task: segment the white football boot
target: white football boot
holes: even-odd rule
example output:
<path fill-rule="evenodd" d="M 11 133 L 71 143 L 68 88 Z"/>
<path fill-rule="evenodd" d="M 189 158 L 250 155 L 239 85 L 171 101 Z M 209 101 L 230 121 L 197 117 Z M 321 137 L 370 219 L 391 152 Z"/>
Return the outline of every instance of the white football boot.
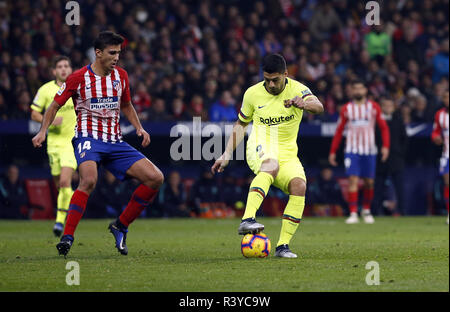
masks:
<path fill-rule="evenodd" d="M 359 221 L 358 214 L 356 212 L 352 212 L 348 218 L 346 219 L 345 223 L 348 224 L 355 224 L 359 223 Z"/>
<path fill-rule="evenodd" d="M 370 212 L 369 210 L 363 210 L 362 213 L 361 212 L 364 222 L 364 223 L 369 224 L 373 224 L 375 222 L 374 218 Z"/>

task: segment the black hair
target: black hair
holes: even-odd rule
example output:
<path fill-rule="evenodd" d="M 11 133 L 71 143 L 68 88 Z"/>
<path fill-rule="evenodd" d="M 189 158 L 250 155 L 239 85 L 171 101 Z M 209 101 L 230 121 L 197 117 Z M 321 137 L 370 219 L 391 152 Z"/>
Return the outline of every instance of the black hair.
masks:
<path fill-rule="evenodd" d="M 112 45 L 120 45 L 124 42 L 124 38 L 121 36 L 111 31 L 102 31 L 95 40 L 94 43 L 94 49 L 104 50 L 107 46 Z"/>
<path fill-rule="evenodd" d="M 71 62 L 69 57 L 62 55 L 58 55 L 53 58 L 53 62 L 52 63 L 54 69 L 55 69 L 58 63 L 62 61 L 66 61 L 70 64 L 68 65 L 71 66 Z"/>
<path fill-rule="evenodd" d="M 357 79 L 353 79 L 351 82 L 352 87 L 353 86 L 357 84 L 361 84 L 365 86 L 365 82 L 361 79 L 359 78 L 355 78 Z"/>
<path fill-rule="evenodd" d="M 269 74 L 276 73 L 283 73 L 287 70 L 286 62 L 283 56 L 279 54 L 269 54 L 264 57 L 262 64 L 262 67 L 263 71 L 269 73 Z"/>

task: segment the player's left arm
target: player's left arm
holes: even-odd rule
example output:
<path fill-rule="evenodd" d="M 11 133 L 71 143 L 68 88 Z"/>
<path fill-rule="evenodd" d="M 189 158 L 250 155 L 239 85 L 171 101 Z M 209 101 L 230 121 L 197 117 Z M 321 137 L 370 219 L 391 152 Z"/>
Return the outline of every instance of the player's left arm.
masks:
<path fill-rule="evenodd" d="M 384 119 L 381 116 L 381 108 L 380 108 L 377 103 L 375 106 L 376 110 L 376 120 L 377 124 L 380 129 L 382 139 L 381 160 L 383 162 L 384 162 L 388 159 L 389 155 L 390 143 L 390 131 L 388 126 Z"/>
<path fill-rule="evenodd" d="M 127 101 L 129 102 L 122 102 L 121 105 L 121 110 L 130 123 L 135 127 L 136 131 L 136 133 L 138 136 L 143 138 L 142 145 L 143 147 L 147 147 L 150 143 L 150 136 L 144 129 L 132 104 L 131 101 Z"/>
<path fill-rule="evenodd" d="M 131 102 L 131 98 L 129 84 L 128 74 L 123 70 L 124 75 L 123 76 L 123 90 L 121 98 L 121 103 L 120 108 L 123 113 L 128 120 L 135 128 L 137 136 L 143 138 L 142 145 L 143 147 L 147 147 L 150 143 L 150 135 L 145 131 Z"/>
<path fill-rule="evenodd" d="M 438 111 L 435 115 L 434 121 L 433 124 L 433 128 L 431 136 L 431 138 L 434 144 L 438 145 L 442 145 L 443 143 L 442 134 L 441 136 L 442 130 L 442 129 L 439 122 L 439 113 Z"/>
<path fill-rule="evenodd" d="M 296 96 L 293 98 L 285 101 L 285 103 L 284 103 L 286 107 L 294 106 L 300 109 L 302 109 L 309 112 L 310 113 L 315 114 L 319 114 L 324 112 L 324 108 L 323 105 L 317 97 L 311 93 L 311 92 L 308 88 L 304 88 L 306 89 L 300 90 L 302 95 L 300 96 Z"/>

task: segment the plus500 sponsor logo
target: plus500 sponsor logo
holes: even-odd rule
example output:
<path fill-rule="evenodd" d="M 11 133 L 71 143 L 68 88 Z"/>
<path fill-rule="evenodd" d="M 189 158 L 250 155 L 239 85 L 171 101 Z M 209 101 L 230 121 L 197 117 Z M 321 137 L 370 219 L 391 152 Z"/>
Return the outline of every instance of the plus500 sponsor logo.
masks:
<path fill-rule="evenodd" d="M 101 109 L 117 109 L 118 107 L 118 98 L 119 97 L 115 96 L 114 97 L 96 98 L 91 99 L 90 109 L 94 110 Z"/>

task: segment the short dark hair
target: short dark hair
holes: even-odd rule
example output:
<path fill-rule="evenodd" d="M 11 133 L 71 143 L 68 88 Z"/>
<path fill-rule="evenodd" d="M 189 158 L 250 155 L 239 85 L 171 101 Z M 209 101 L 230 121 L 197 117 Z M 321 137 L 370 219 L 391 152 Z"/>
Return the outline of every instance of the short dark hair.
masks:
<path fill-rule="evenodd" d="M 94 43 L 94 49 L 104 50 L 108 45 L 120 45 L 124 42 L 124 38 L 122 36 L 111 31 L 102 31 L 95 40 Z"/>
<path fill-rule="evenodd" d="M 361 84 L 365 86 L 365 82 L 361 79 L 359 78 L 355 78 L 357 79 L 353 79 L 351 82 L 352 87 L 353 86 L 357 84 Z"/>
<path fill-rule="evenodd" d="M 262 67 L 263 71 L 269 73 L 269 74 L 276 73 L 283 73 L 287 70 L 286 62 L 283 56 L 279 54 L 269 54 L 264 57 L 262 64 Z"/>
<path fill-rule="evenodd" d="M 71 65 L 71 63 L 70 58 L 64 55 L 57 55 L 59 56 L 55 56 L 53 59 L 52 65 L 54 69 L 55 69 L 58 63 L 62 61 L 68 61 L 70 67 Z"/>

